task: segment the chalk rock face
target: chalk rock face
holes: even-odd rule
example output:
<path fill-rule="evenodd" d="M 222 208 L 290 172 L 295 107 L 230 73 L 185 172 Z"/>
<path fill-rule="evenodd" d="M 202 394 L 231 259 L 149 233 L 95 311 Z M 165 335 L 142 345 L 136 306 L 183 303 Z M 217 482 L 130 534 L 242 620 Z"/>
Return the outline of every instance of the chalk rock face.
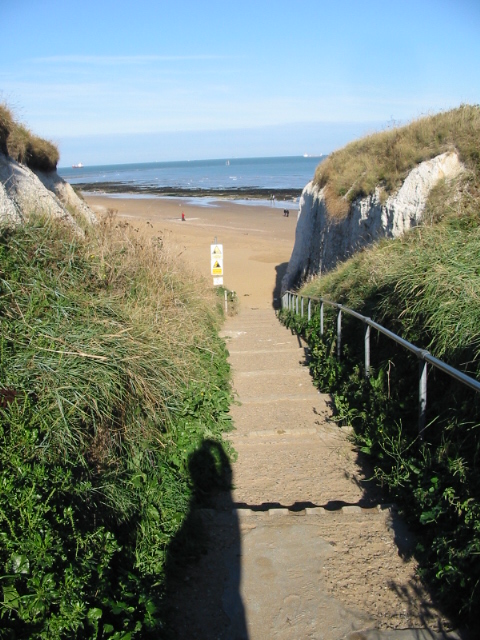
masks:
<path fill-rule="evenodd" d="M 45 173 L 47 172 L 36 171 L 35 173 L 47 190 L 55 194 L 63 206 L 74 210 L 76 214 L 81 216 L 88 222 L 93 224 L 97 221 L 93 212 L 85 202 L 79 197 L 70 184 L 66 182 L 60 177 L 56 171 Z"/>
<path fill-rule="evenodd" d="M 362 248 L 381 238 L 394 238 L 420 223 L 430 190 L 443 178 L 455 178 L 464 168 L 455 152 L 448 152 L 422 163 L 412 170 L 397 193 L 392 195 L 382 204 L 380 197 L 382 191 L 378 187 L 373 194 L 353 202 L 345 219 L 337 220 L 330 217 L 326 207 L 323 189 L 319 189 L 311 181 L 304 189 L 301 197 L 296 229 L 295 243 L 285 276 L 282 281 L 282 293 L 314 275 L 331 270 L 340 262 L 345 260 Z"/>
<path fill-rule="evenodd" d="M 46 173 L 38 171 L 34 172 L 24 165 L 5 155 L 0 153 L 0 225 L 22 223 L 31 214 L 44 215 L 63 220 L 80 230 L 78 223 L 82 221 L 92 223 L 96 221 L 94 214 L 89 208 L 77 195 L 69 184 L 62 180 L 56 171 Z"/>

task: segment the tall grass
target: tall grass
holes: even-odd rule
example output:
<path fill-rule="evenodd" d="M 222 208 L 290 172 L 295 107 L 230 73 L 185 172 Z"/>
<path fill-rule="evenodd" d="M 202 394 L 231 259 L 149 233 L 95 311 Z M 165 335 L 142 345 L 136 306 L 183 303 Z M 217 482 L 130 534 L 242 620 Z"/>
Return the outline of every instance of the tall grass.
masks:
<path fill-rule="evenodd" d="M 222 311 L 214 292 L 178 262 L 161 235 L 152 242 L 142 239 L 129 227 L 109 215 L 82 240 L 57 223 L 38 220 L 0 234 L 0 367 L 2 379 L 0 396 L 0 563 L 5 569 L 0 579 L 4 602 L 0 602 L 1 637 L 57 638 L 76 637 L 157 637 L 162 630 L 161 597 L 168 546 L 185 519 L 193 491 L 187 462 L 206 438 L 220 441 L 222 432 L 230 428 L 228 414 L 230 390 L 225 348 L 217 333 Z"/>
<path fill-rule="evenodd" d="M 0 151 L 5 154 L 9 153 L 8 152 L 7 145 L 7 141 L 9 134 L 14 127 L 14 122 L 12 114 L 10 109 L 4 104 L 0 104 Z"/>
<path fill-rule="evenodd" d="M 10 109 L 4 104 L 0 104 L 0 151 L 16 160 L 16 161 L 26 165 L 31 168 L 43 171 L 52 171 L 56 169 L 59 159 L 59 151 L 57 146 L 50 141 L 41 138 L 35 135 L 23 125 L 16 121 Z"/>
<path fill-rule="evenodd" d="M 351 202 L 358 198 L 373 193 L 377 186 L 381 186 L 385 195 L 395 192 L 401 185 L 411 170 L 420 163 L 448 151 L 458 151 L 461 160 L 468 168 L 476 172 L 480 169 L 480 106 L 463 105 L 458 108 L 450 111 L 419 119 L 406 126 L 374 134 L 349 144 L 340 150 L 333 153 L 318 166 L 314 178 L 315 184 L 320 188 L 325 187 L 325 195 L 328 212 L 334 218 L 342 219 L 347 215 Z"/>
<path fill-rule="evenodd" d="M 480 205 L 471 195 L 463 200 L 456 199 L 452 209 L 429 209 L 433 219 L 443 219 L 436 224 L 417 227 L 395 241 L 382 241 L 373 248 L 359 253 L 333 271 L 305 285 L 302 292 L 311 295 L 323 295 L 357 309 L 363 309 L 378 321 L 386 323 L 440 358 L 445 358 L 453 364 L 465 363 L 465 359 L 478 361 L 480 357 L 480 308 L 479 304 L 480 276 L 478 265 L 480 254 Z"/>
<path fill-rule="evenodd" d="M 326 332 L 320 336 L 317 317 L 309 327 L 301 326 L 310 340 L 313 374 L 323 390 L 332 392 L 339 422 L 353 424 L 357 446 L 374 457 L 377 477 L 403 505 L 404 512 L 419 534 L 418 556 L 422 563 L 422 573 L 433 583 L 451 611 L 477 628 L 476 612 L 480 603 L 480 436 L 480 396 L 432 368 L 429 374 L 427 426 L 422 443 L 418 437 L 418 379 L 416 358 L 382 336 L 372 334 L 372 372 L 368 380 L 363 376 L 362 327 L 356 320 L 345 317 L 342 333 L 342 360 L 336 359 L 334 321 L 331 317 Z M 395 240 L 383 241 L 358 253 L 335 269 L 302 287 L 302 295 L 323 296 L 351 307 L 472 376 L 480 378 L 480 162 L 479 107 L 465 107 L 414 123 L 410 127 L 357 142 L 343 150 L 319 178 L 338 190 L 351 188 L 355 166 L 359 172 L 356 186 L 363 195 L 381 178 L 386 189 L 393 189 L 414 163 L 448 149 L 456 149 L 468 170 L 454 183 L 441 182 L 430 194 L 422 224 Z M 346 170 L 333 173 L 341 159 Z M 299 323 L 296 319 L 286 318 L 289 323 Z M 345 201 L 354 196 L 351 190 Z"/>

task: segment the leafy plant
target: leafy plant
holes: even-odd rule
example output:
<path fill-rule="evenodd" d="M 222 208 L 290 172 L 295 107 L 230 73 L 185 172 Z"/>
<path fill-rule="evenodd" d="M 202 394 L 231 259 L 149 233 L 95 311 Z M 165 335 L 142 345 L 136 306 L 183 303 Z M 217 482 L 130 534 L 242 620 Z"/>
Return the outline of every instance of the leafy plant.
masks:
<path fill-rule="evenodd" d="M 228 412 L 231 395 L 225 345 L 217 336 L 222 313 L 215 303 L 215 293 L 175 263 L 165 242 L 146 243 L 110 215 L 82 240 L 57 223 L 33 219 L 19 229 L 0 231 L 0 554 L 0 638 L 149 638 L 164 632 L 163 592 L 168 549 L 188 515 L 194 490 L 188 461 L 206 439 L 221 443 L 222 433 L 231 428 Z"/>
<path fill-rule="evenodd" d="M 476 560 L 480 541 L 480 476 L 478 469 L 480 446 L 478 435 L 480 400 L 474 393 L 441 373 L 430 370 L 429 405 L 429 421 L 423 442 L 418 436 L 418 364 L 412 355 L 384 337 L 372 335 L 372 365 L 369 378 L 365 377 L 363 357 L 362 323 L 343 314 L 341 359 L 337 358 L 335 316 L 331 311 L 325 314 L 323 335 L 320 331 L 319 316 L 315 310 L 310 323 L 285 309 L 280 315 L 283 322 L 303 334 L 309 345 L 309 365 L 314 380 L 322 391 L 332 393 L 335 421 L 353 426 L 357 447 L 375 460 L 375 478 L 399 502 L 421 541 L 417 550 L 424 576 L 433 585 L 453 613 L 472 620 L 480 599 L 480 563 Z"/>

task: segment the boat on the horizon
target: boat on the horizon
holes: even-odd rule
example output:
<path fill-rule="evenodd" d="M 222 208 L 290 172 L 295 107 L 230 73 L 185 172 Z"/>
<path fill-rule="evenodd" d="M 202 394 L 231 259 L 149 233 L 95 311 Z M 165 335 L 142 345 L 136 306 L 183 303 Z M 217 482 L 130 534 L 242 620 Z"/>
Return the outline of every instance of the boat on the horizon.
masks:
<path fill-rule="evenodd" d="M 72 165 L 72 168 L 76 169 L 81 168 L 83 168 L 84 165 L 80 162 L 77 164 Z"/>

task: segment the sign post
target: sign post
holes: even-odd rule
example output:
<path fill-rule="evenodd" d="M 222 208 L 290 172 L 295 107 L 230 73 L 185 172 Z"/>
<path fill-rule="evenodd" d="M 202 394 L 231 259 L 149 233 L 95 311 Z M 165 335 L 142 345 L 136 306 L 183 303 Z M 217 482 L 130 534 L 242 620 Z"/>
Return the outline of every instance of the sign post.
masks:
<path fill-rule="evenodd" d="M 223 285 L 223 245 L 215 242 L 215 243 L 211 245 L 211 274 L 213 277 L 213 282 L 214 286 L 218 286 Z"/>

